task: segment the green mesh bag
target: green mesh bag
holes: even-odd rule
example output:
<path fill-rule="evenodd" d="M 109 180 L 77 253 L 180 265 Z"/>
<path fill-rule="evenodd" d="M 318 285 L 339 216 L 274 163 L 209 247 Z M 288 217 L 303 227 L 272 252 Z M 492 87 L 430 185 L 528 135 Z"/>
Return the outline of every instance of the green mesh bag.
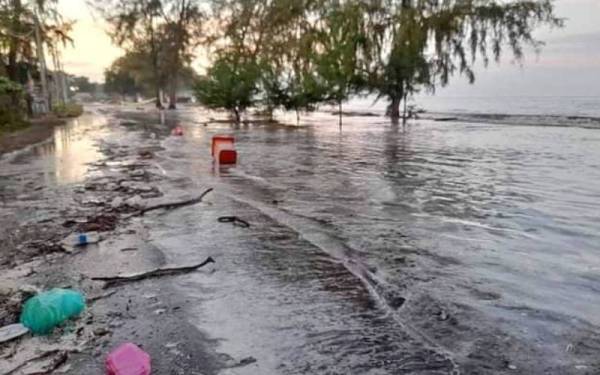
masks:
<path fill-rule="evenodd" d="M 79 315 L 85 309 L 85 301 L 84 296 L 80 293 L 72 290 L 60 289 L 53 289 L 28 299 L 22 310 L 20 321 L 24 326 L 28 328 L 35 334 L 48 334 L 57 326 L 66 320 Z"/>

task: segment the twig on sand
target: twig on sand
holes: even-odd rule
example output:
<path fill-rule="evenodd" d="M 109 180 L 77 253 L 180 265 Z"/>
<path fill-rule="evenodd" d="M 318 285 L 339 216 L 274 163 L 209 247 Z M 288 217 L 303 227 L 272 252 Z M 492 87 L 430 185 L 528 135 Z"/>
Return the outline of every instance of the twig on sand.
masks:
<path fill-rule="evenodd" d="M 142 273 L 125 276 L 103 277 L 93 277 L 92 280 L 105 282 L 104 288 L 109 288 L 123 283 L 140 281 L 145 279 L 187 273 L 192 272 L 210 263 L 216 263 L 212 257 L 208 257 L 206 260 L 198 264 L 190 266 L 166 268 L 161 268 Z"/>
<path fill-rule="evenodd" d="M 65 350 L 59 350 L 57 349 L 44 352 L 39 355 L 24 362 L 20 364 L 6 373 L 4 374 L 7 375 L 22 373 L 19 371 L 26 367 L 33 362 L 40 360 L 44 360 L 48 358 L 48 357 L 52 357 L 48 363 L 42 370 L 35 372 L 35 374 L 40 374 L 40 375 L 53 373 L 57 369 L 65 363 L 68 359 L 69 351 Z"/>
<path fill-rule="evenodd" d="M 116 291 L 112 291 L 110 292 L 109 292 L 91 297 L 87 298 L 86 301 L 89 304 L 91 304 L 101 299 L 109 297 L 116 293 Z"/>
<path fill-rule="evenodd" d="M 199 197 L 183 201 L 177 202 L 168 203 L 160 204 L 143 208 L 127 217 L 128 218 L 137 216 L 141 216 L 148 212 L 156 210 L 163 209 L 169 210 L 195 204 L 200 203 L 205 196 L 213 190 L 213 188 L 209 188 L 200 195 Z"/>

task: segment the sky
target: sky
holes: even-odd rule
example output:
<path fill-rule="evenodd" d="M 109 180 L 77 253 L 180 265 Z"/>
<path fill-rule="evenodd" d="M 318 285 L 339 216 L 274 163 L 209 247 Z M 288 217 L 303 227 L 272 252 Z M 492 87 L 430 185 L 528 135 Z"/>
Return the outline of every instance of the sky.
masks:
<path fill-rule="evenodd" d="M 464 78 L 456 77 L 452 79 L 449 86 L 438 90 L 435 95 L 451 96 L 600 96 L 600 15 L 600 0 L 556 0 L 556 12 L 558 16 L 567 19 L 563 29 L 541 30 L 536 35 L 547 43 L 539 56 L 529 52 L 523 64 L 517 64 L 504 60 L 500 65 L 492 64 L 486 69 L 481 68 L 477 70 L 475 85 L 468 84 Z M 95 81 L 102 82 L 104 70 L 124 52 L 112 44 L 105 31 L 105 25 L 98 17 L 94 17 L 83 0 L 59 0 L 60 8 L 66 17 L 76 21 L 73 32 L 74 47 L 68 47 L 63 53 L 64 65 L 69 73 L 88 76 Z M 200 61 L 196 61 L 196 67 L 200 66 Z"/>

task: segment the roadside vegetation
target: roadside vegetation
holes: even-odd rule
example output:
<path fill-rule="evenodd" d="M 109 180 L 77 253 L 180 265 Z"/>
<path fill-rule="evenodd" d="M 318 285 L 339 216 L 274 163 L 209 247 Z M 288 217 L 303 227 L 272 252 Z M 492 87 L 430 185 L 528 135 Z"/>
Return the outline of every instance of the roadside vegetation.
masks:
<path fill-rule="evenodd" d="M 62 118 L 75 118 L 81 116 L 83 113 L 83 106 L 79 104 L 75 103 L 67 103 L 63 104 L 59 104 L 53 108 L 53 112 L 57 117 Z"/>
<path fill-rule="evenodd" d="M 505 51 L 518 64 L 527 50 L 538 51 L 543 44 L 533 36 L 538 27 L 561 27 L 562 20 L 555 17 L 552 0 L 453 0 L 439 1 L 417 0 L 316 0 L 214 0 L 210 2 L 195 0 L 93 0 L 110 25 L 112 39 L 128 52 L 105 73 L 114 91 L 124 94 L 153 91 L 157 107 L 163 107 L 163 91 L 169 92 L 169 107 L 175 108 L 177 87 L 192 85 L 200 102 L 208 107 L 227 109 L 238 122 L 246 108 L 256 107 L 267 113 L 280 109 L 299 113 L 312 110 L 323 104 L 336 105 L 342 122 L 343 103 L 355 96 L 371 95 L 389 104 L 388 115 L 396 121 L 405 114 L 406 102 L 413 94 L 423 91 L 433 92 L 437 87 L 447 85 L 453 75 L 463 76 L 472 83 L 475 79 L 474 66 L 480 62 L 485 66 L 494 61 L 499 62 Z M 199 46 L 203 46 L 211 63 L 197 80 L 187 72 Z"/>
<path fill-rule="evenodd" d="M 69 76 L 63 69 L 61 50 L 72 42 L 70 35 L 73 23 L 65 18 L 59 13 L 57 0 L 0 0 L 0 132 L 8 132 L 27 127 L 33 118 L 53 114 L 63 117 L 71 117 L 81 114 L 81 109 L 72 103 L 70 99 L 74 92 L 84 85 L 86 78 Z"/>
<path fill-rule="evenodd" d="M 28 124 L 22 111 L 22 104 L 23 91 L 21 86 L 5 77 L 0 77 L 0 134 L 20 129 L 27 126 Z M 15 102 L 19 103 L 16 108 L 12 107 Z"/>

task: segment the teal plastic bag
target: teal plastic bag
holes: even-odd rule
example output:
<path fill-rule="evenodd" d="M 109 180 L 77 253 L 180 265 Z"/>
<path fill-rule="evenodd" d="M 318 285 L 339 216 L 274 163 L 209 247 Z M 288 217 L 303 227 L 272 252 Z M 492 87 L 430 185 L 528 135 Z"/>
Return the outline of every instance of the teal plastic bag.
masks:
<path fill-rule="evenodd" d="M 72 290 L 62 289 L 53 289 L 49 291 L 41 293 L 27 300 L 22 310 L 20 322 L 35 334 L 48 334 L 56 327 L 68 319 L 78 316 L 85 308 L 85 297 L 80 293 Z"/>

